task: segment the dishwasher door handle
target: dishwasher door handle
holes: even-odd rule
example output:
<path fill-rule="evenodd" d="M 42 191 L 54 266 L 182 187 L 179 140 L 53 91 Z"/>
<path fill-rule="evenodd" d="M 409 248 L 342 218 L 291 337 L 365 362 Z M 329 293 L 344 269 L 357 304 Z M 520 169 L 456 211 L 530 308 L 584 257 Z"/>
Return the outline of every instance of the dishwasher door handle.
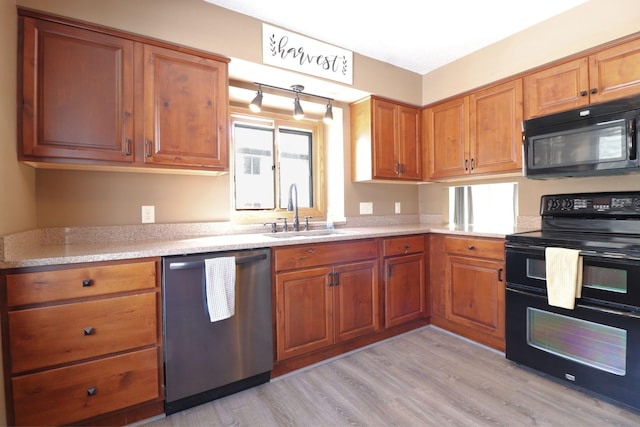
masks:
<path fill-rule="evenodd" d="M 180 270 L 200 268 L 204 267 L 204 260 L 197 260 L 199 261 L 181 262 L 173 262 L 169 264 L 169 270 Z M 236 265 L 246 264 L 255 262 L 263 260 L 267 258 L 267 254 L 260 254 L 256 255 L 253 255 L 237 257 L 235 259 Z"/>

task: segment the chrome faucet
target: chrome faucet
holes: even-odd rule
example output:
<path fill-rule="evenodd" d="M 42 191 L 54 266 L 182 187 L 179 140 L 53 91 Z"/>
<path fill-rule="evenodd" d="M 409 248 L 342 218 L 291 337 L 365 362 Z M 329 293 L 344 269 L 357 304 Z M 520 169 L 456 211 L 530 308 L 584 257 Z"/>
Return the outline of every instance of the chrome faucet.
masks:
<path fill-rule="evenodd" d="M 292 183 L 289 189 L 288 206 L 287 211 L 294 211 L 293 228 L 294 231 L 299 231 L 299 227 L 298 204 L 298 192 L 297 187 L 295 183 Z M 295 200 L 293 194 L 295 190 Z"/>

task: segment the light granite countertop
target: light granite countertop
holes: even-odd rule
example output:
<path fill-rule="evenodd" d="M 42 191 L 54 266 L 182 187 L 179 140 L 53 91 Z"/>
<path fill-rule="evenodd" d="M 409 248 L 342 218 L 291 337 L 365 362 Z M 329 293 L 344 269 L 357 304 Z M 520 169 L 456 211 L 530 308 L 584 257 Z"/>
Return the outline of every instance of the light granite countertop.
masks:
<path fill-rule="evenodd" d="M 440 223 L 415 223 L 411 224 L 390 224 L 370 226 L 339 227 L 334 230 L 313 229 L 310 233 L 302 231 L 297 234 L 292 232 L 266 233 L 264 228 L 240 230 L 221 230 L 207 226 L 193 229 L 182 226 L 158 225 L 154 233 L 152 228 L 146 228 L 143 236 L 139 235 L 140 226 L 110 227 L 92 227 L 79 231 L 75 229 L 37 230 L 2 237 L 0 241 L 0 269 L 31 267 L 129 259 L 269 247 L 325 242 L 428 233 L 439 233 L 465 235 L 477 237 L 504 238 L 507 234 L 528 230 L 521 226 L 518 230 L 477 230 L 455 227 Z M 115 234 L 121 235 L 119 240 L 111 238 Z"/>

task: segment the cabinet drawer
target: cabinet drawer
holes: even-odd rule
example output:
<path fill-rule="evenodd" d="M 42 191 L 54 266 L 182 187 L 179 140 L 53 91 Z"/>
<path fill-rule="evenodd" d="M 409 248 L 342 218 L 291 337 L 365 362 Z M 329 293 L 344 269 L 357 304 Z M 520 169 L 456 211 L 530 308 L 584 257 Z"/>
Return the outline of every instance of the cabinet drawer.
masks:
<path fill-rule="evenodd" d="M 151 261 L 139 263 L 121 264 L 102 266 L 91 266 L 61 270 L 14 274 L 7 276 L 7 302 L 10 307 L 28 304 L 41 303 L 76 298 L 87 297 L 140 289 L 148 289 L 156 286 L 156 263 Z"/>
<path fill-rule="evenodd" d="M 16 425 L 64 425 L 147 401 L 159 398 L 159 372 L 158 349 L 153 348 L 38 373 L 15 377 L 12 381 Z"/>
<path fill-rule="evenodd" d="M 310 267 L 368 259 L 378 258 L 377 243 L 373 240 L 365 240 L 345 243 L 331 243 L 294 246 L 275 250 L 274 257 L 274 263 L 276 271 Z"/>
<path fill-rule="evenodd" d="M 454 237 L 445 237 L 445 253 L 454 254 L 501 260 L 504 260 L 504 241 L 496 239 L 483 239 Z"/>
<path fill-rule="evenodd" d="M 11 371 L 16 373 L 84 359 L 157 343 L 157 329 L 156 292 L 151 292 L 132 296 L 126 296 L 93 301 L 9 312 L 9 331 Z"/>
<path fill-rule="evenodd" d="M 385 239 L 383 243 L 383 256 L 386 257 L 400 255 L 423 252 L 425 245 L 425 240 L 424 236 L 421 235 L 417 236 L 406 236 L 395 238 Z"/>

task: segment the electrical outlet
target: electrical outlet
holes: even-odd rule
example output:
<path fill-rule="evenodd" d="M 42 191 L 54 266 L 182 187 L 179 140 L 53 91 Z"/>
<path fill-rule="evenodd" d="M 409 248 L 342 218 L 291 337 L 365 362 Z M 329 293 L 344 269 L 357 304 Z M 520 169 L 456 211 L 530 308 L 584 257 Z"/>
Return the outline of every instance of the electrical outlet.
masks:
<path fill-rule="evenodd" d="M 395 202 L 395 214 L 400 214 L 401 212 L 401 202 Z"/>
<path fill-rule="evenodd" d="M 363 215 L 369 215 L 373 214 L 373 203 L 371 202 L 360 202 L 360 214 Z"/>
<path fill-rule="evenodd" d="M 155 221 L 155 206 L 142 206 L 141 209 L 141 220 L 143 224 L 146 223 L 154 223 Z"/>

